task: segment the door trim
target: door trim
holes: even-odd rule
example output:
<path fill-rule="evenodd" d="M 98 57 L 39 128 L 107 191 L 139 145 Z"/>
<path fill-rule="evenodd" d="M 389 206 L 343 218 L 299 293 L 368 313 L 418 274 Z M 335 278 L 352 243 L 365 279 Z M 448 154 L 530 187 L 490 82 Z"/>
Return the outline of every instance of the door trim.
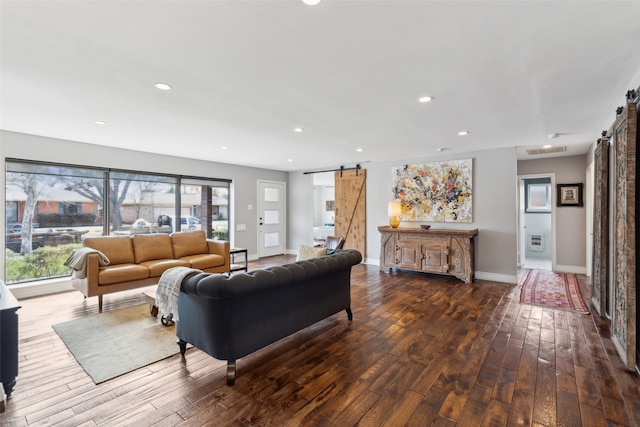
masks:
<path fill-rule="evenodd" d="M 521 183 L 524 179 L 545 178 L 551 178 L 551 230 L 552 240 L 551 244 L 552 258 L 552 271 L 556 271 L 557 267 L 556 258 L 556 206 L 555 202 L 556 198 L 556 188 L 555 184 L 556 180 L 555 173 L 541 173 L 539 174 L 528 174 L 518 175 L 516 184 L 517 190 L 517 213 L 517 247 L 521 249 L 521 245 L 525 243 L 526 236 L 524 236 L 523 226 L 521 216 L 525 217 L 519 213 L 524 211 L 524 206 L 519 204 L 524 203 L 524 195 L 521 196 Z M 524 260 L 524 254 L 522 254 L 522 260 Z"/>

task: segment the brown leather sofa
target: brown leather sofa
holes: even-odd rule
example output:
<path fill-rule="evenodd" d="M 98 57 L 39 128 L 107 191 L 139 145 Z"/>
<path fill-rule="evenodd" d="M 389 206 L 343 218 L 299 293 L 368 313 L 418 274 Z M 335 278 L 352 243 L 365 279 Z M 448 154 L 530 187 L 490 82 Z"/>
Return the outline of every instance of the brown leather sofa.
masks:
<path fill-rule="evenodd" d="M 158 283 L 159 278 L 165 270 L 174 267 L 188 267 L 201 270 L 208 273 L 227 273 L 230 267 L 230 244 L 226 241 L 207 240 L 204 231 L 194 231 L 190 232 L 178 232 L 170 234 L 136 234 L 132 236 L 109 236 L 84 238 L 83 246 L 99 251 L 109 259 L 109 265 L 100 266 L 98 253 L 88 253 L 86 261 L 86 278 L 72 278 L 73 287 L 88 297 L 98 296 L 99 311 L 102 311 L 103 295 Z"/>

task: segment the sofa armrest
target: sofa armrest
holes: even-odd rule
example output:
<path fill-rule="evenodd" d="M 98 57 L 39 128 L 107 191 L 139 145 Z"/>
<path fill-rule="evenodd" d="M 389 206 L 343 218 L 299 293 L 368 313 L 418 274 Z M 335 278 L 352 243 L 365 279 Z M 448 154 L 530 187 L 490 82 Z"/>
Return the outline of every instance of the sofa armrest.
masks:
<path fill-rule="evenodd" d="M 225 260 L 225 269 L 228 271 L 230 267 L 230 242 L 226 241 L 216 240 L 207 240 L 208 250 L 209 254 L 215 254 L 223 256 Z"/>
<path fill-rule="evenodd" d="M 100 294 L 98 290 L 99 288 L 98 282 L 99 268 L 99 256 L 95 253 L 91 253 L 87 255 L 86 262 L 86 277 L 81 279 L 75 278 L 72 279 L 72 286 L 82 293 L 87 297 L 95 296 Z"/>

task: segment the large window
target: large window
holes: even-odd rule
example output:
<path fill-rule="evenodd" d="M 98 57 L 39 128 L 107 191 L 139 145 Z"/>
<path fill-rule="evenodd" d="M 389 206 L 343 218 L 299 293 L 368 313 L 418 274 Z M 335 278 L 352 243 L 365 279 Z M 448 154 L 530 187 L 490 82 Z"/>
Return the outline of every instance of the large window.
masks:
<path fill-rule="evenodd" d="M 70 270 L 63 263 L 73 251 L 82 245 L 82 239 L 88 236 L 111 235 L 128 235 L 142 233 L 170 233 L 175 231 L 204 230 L 209 238 L 228 240 L 228 214 L 230 181 L 223 180 L 148 173 L 12 160 L 6 160 L 6 195 L 5 282 L 9 284 L 55 277 L 69 276 Z"/>

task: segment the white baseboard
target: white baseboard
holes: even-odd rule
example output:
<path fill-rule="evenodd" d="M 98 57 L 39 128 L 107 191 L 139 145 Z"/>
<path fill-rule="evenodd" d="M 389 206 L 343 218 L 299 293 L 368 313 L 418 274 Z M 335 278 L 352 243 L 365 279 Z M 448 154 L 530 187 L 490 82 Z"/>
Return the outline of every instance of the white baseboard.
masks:
<path fill-rule="evenodd" d="M 476 279 L 486 280 L 514 284 L 518 284 L 517 276 L 513 276 L 501 274 L 476 271 L 474 275 Z M 379 258 L 367 258 L 364 264 L 378 266 L 380 265 Z"/>
<path fill-rule="evenodd" d="M 586 267 L 575 266 L 561 265 L 557 265 L 557 263 L 554 270 L 555 272 L 570 273 L 577 274 L 581 274 L 585 275 L 586 273 Z"/>
<path fill-rule="evenodd" d="M 476 271 L 474 275 L 475 279 L 485 280 L 513 284 L 517 284 L 518 282 L 517 276 L 513 276 L 509 275 L 495 273 L 485 272 Z"/>
<path fill-rule="evenodd" d="M 74 289 L 71 284 L 71 280 L 68 278 L 60 278 L 56 279 L 43 280 L 19 284 L 9 286 L 12 293 L 18 300 L 28 298 L 70 291 Z"/>

